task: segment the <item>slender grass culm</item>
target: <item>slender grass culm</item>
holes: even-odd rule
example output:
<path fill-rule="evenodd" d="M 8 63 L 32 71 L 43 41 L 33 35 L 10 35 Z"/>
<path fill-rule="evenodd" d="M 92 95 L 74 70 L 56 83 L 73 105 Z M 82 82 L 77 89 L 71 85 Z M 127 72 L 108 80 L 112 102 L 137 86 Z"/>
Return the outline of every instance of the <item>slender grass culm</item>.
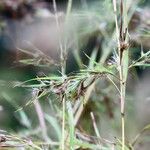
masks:
<path fill-rule="evenodd" d="M 65 98 L 64 96 L 60 96 L 62 97 L 61 99 L 63 108 L 62 106 L 62 139 L 61 137 L 62 141 L 61 148 L 63 150 L 65 150 L 65 104 L 66 106 L 65 102 Z M 64 51 L 61 37 L 59 36 L 59 42 L 60 54 L 61 70 L 62 75 L 65 75 L 65 61 L 64 56 L 65 58 L 64 53 Z M 58 35 L 59 35 L 60 32 L 59 19 L 58 21 L 57 8 L 56 2 L 57 1 L 53 0 L 53 6 L 55 14 L 56 23 Z"/>
<path fill-rule="evenodd" d="M 67 51 L 66 49 L 67 39 L 66 39 L 63 41 L 60 35 L 59 37 L 59 41 L 60 55 L 61 69 L 62 79 L 64 75 L 65 77 L 66 69 L 66 59 Z M 65 121 L 66 105 L 66 100 L 65 95 L 62 95 L 61 98 L 63 108 L 62 106 L 62 140 L 61 149 L 64 150 L 65 150 Z M 60 29 L 59 22 L 57 14 L 57 9 L 56 0 L 53 0 L 53 6 L 55 14 L 56 24 L 58 32 L 58 36 L 60 33 Z M 68 19 L 69 15 L 71 11 L 72 5 L 72 0 L 68 0 L 67 9 L 65 20 L 65 24 Z"/>
<path fill-rule="evenodd" d="M 126 25 L 125 27 L 124 6 L 125 4 L 123 0 L 120 1 L 120 30 L 119 27 L 117 17 L 117 4 L 116 0 L 113 0 L 113 3 L 115 16 L 116 32 L 118 44 L 118 49 L 119 63 L 118 63 L 120 82 L 120 99 L 121 103 L 120 107 L 121 111 L 121 117 L 122 135 L 122 150 L 125 150 L 125 102 L 126 88 L 126 84 L 128 73 L 128 54 L 129 42 L 127 36 L 128 29 Z"/>

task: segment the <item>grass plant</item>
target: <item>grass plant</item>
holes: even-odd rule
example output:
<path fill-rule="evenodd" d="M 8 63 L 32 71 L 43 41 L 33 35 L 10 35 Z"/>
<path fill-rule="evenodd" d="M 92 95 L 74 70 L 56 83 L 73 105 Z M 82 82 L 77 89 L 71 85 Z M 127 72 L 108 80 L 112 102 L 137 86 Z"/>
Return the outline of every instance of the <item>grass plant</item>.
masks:
<path fill-rule="evenodd" d="M 4 148 L 6 147 L 14 149 L 30 149 L 49 150 L 47 149 L 64 150 L 93 149 L 94 150 L 133 150 L 136 143 L 144 132 L 150 129 L 150 125 L 148 125 L 137 134 L 130 143 L 126 139 L 126 121 L 129 120 L 125 110 L 126 102 L 126 93 L 128 76 L 131 69 L 138 66 L 149 67 L 150 57 L 150 51 L 144 53 L 141 49 L 141 56 L 136 60 L 130 60 L 129 54 L 130 52 L 130 35 L 128 29 L 129 22 L 128 17 L 131 7 L 127 5 L 127 1 L 123 0 L 117 1 L 113 0 L 110 7 L 114 17 L 113 25 L 110 27 L 112 31 L 111 36 L 112 40 L 109 41 L 109 30 L 100 28 L 100 32 L 104 36 L 105 40 L 103 44 L 102 55 L 98 61 L 96 60 L 97 55 L 96 51 L 92 51 L 91 55 L 84 54 L 85 58 L 88 59 L 89 63 L 85 65 L 77 52 L 76 54 L 80 70 L 66 75 L 67 55 L 69 53 L 68 46 L 69 37 L 59 37 L 60 65 L 60 69 L 58 75 L 52 74 L 34 78 L 23 82 L 18 81 L 10 83 L 16 87 L 31 89 L 32 98 L 22 107 L 15 113 L 19 113 L 23 120 L 27 120 L 29 125 L 27 127 L 29 132 L 25 133 L 25 138 L 20 138 L 23 133 L 19 136 L 13 134 L 9 134 L 4 131 L 0 131 L 0 148 Z M 96 89 L 98 82 L 103 83 L 109 82 L 116 93 L 119 98 L 120 108 L 120 122 L 115 122 L 122 125 L 120 131 L 121 137 L 117 137 L 112 140 L 103 138 L 97 122 L 95 112 L 91 111 L 90 114 L 90 119 L 94 133 L 90 134 L 83 129 L 80 124 L 83 113 L 86 109 L 86 107 Z M 30 107 L 34 105 L 38 120 L 38 127 L 33 132 L 30 120 L 24 110 L 26 107 Z M 70 17 L 75 17 L 79 14 L 72 12 L 72 5 L 73 1 L 69 0 L 68 3 L 65 19 L 65 27 L 70 23 Z M 57 5 L 55 0 L 53 0 L 54 15 L 55 17 L 58 33 L 61 32 L 58 15 Z M 44 99 L 48 100 L 46 102 L 49 108 L 55 114 L 46 112 L 42 107 L 41 102 Z M 78 18 L 87 15 L 91 24 L 92 13 L 84 14 L 80 12 Z M 75 41 L 79 38 L 79 42 L 81 40 L 83 35 L 89 33 L 87 28 L 86 33 L 80 33 L 80 37 L 76 32 Z M 32 137 L 33 134 L 37 139 L 28 141 L 28 137 Z M 3 97 L 11 103 L 9 97 L 3 93 Z M 40 53 L 44 59 L 49 59 L 45 54 Z M 23 60 L 21 63 L 29 64 L 28 60 Z M 98 16 L 97 11 L 93 12 L 96 17 Z M 79 26 L 82 26 L 82 22 L 79 22 Z M 93 29 L 89 29 L 90 32 L 93 32 Z M 95 21 L 94 27 L 98 23 Z M 66 27 L 63 32 L 67 32 Z M 111 60 L 111 65 L 107 62 Z M 16 103 L 14 108 L 18 107 Z M 53 129 L 52 133 L 48 131 Z M 35 84 L 31 83 L 36 80 Z M 29 60 L 31 64 L 33 61 Z M 24 52 L 26 50 L 20 50 Z M 23 112 L 22 116 L 20 112 Z M 88 28 L 88 25 L 85 27 Z"/>

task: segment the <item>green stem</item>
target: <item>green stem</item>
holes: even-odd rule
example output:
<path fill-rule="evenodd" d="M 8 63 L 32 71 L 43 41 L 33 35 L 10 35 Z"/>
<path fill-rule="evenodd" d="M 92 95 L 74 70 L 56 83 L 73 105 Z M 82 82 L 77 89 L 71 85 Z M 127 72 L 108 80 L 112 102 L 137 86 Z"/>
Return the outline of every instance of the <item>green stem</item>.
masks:
<path fill-rule="evenodd" d="M 62 100 L 63 106 L 63 111 L 62 114 L 63 116 L 62 120 L 63 118 L 62 123 L 62 147 L 61 145 L 62 149 L 63 150 L 65 150 L 65 108 L 66 110 L 65 105 L 66 105 L 65 102 L 65 98 L 63 96 Z"/>
<path fill-rule="evenodd" d="M 122 150 L 125 150 L 125 120 L 123 116 L 122 119 Z"/>
<path fill-rule="evenodd" d="M 120 86 L 121 96 L 120 94 L 121 102 L 121 126 L 122 130 L 121 128 L 122 134 L 122 150 L 125 150 L 125 109 L 124 111 L 125 103 L 125 83 L 122 82 L 124 81 L 120 81 Z M 121 74 L 120 79 L 122 79 L 122 70 L 120 73 L 120 76 Z"/>
<path fill-rule="evenodd" d="M 63 75 L 65 75 L 66 69 L 66 47 L 67 44 L 66 40 L 64 44 L 62 43 L 62 39 L 63 38 L 59 37 L 59 41 L 60 53 L 61 69 L 62 76 Z M 62 112 L 62 140 L 61 149 L 64 150 L 65 150 L 65 116 L 66 108 L 65 97 L 62 97 L 63 108 L 61 109 L 63 109 Z M 58 32 L 59 34 L 60 32 L 60 27 L 57 13 L 57 9 L 56 0 L 53 0 L 53 5 L 55 14 L 56 24 Z M 66 21 L 68 21 L 68 18 L 71 11 L 72 5 L 72 0 L 68 0 L 67 12 L 66 13 L 65 24 L 66 26 Z"/>

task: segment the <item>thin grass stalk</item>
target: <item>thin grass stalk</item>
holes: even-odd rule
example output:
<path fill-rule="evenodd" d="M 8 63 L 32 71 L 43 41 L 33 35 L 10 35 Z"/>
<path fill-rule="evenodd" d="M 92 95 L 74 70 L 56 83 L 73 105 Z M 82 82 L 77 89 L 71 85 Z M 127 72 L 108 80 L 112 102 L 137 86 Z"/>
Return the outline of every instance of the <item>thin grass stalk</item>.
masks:
<path fill-rule="evenodd" d="M 65 25 L 64 23 L 65 27 L 65 31 L 64 29 L 65 34 L 66 34 L 65 36 L 64 41 L 64 47 L 62 55 L 62 64 L 63 68 L 62 69 L 65 75 L 66 67 L 66 62 L 67 52 L 67 48 L 68 36 L 67 38 L 68 34 L 67 34 L 66 33 L 67 33 L 67 29 L 66 29 L 69 18 L 71 12 L 72 6 L 72 1 L 74 0 L 68 0 L 66 14 L 65 21 Z"/>
<path fill-rule="evenodd" d="M 122 150 L 124 150 L 125 146 L 125 137 L 124 139 L 125 135 L 125 123 L 123 113 L 124 115 L 124 98 L 123 93 L 124 89 L 123 91 L 122 76 L 122 71 L 121 62 L 118 63 L 120 64 L 119 68 L 120 84 L 120 91 L 121 107 L 121 126 L 122 142 Z M 117 4 L 116 0 L 113 0 L 113 5 L 115 18 L 116 34 L 118 46 L 117 45 L 118 49 L 118 53 L 120 59 L 120 45 L 119 34 L 119 30 L 117 16 Z"/>
<path fill-rule="evenodd" d="M 122 26 L 120 28 L 120 38 L 123 38 L 123 42 L 125 42 L 123 44 L 127 46 L 127 47 L 123 48 L 122 44 L 122 39 L 120 39 L 120 56 L 119 54 L 120 62 L 120 71 L 119 69 L 120 75 L 120 83 L 121 99 L 121 116 L 122 132 L 122 150 L 125 150 L 125 106 L 126 90 L 126 84 L 128 73 L 128 48 L 127 44 L 128 46 L 128 41 L 126 40 L 128 40 L 126 36 L 127 32 L 127 12 L 124 12 L 124 8 L 126 4 L 125 4 L 123 0 L 121 0 L 120 8 L 121 14 L 122 19 L 120 20 L 122 21 L 121 24 Z M 122 32 L 121 30 L 122 28 Z"/>
<path fill-rule="evenodd" d="M 119 64 L 119 68 L 120 86 L 120 93 L 121 107 L 120 105 L 121 113 L 121 125 L 122 143 L 122 150 L 125 150 L 125 103 L 126 87 L 126 83 L 128 71 L 128 50 L 125 50 L 127 49 L 123 47 L 126 41 L 126 29 L 125 22 L 127 17 L 124 16 L 124 5 L 125 5 L 123 0 L 120 1 L 120 14 L 121 18 L 120 27 L 120 32 L 119 34 L 119 30 L 117 18 L 117 4 L 116 0 L 113 0 L 113 4 L 115 16 L 116 31 L 117 37 L 118 49 L 119 61 L 118 66 Z M 127 26 L 127 21 L 126 24 Z"/>
<path fill-rule="evenodd" d="M 101 138 L 98 128 L 96 122 L 93 112 L 90 113 L 93 125 L 96 135 L 98 138 Z"/>
<path fill-rule="evenodd" d="M 64 77 L 66 70 L 66 44 L 67 44 L 65 41 L 64 46 L 64 50 L 63 47 L 62 40 L 60 36 L 59 35 L 59 40 L 60 54 L 61 68 L 61 72 Z M 64 150 L 65 150 L 65 115 L 66 109 L 65 96 L 62 96 L 62 102 L 63 106 L 62 111 L 62 140 L 61 149 Z M 53 0 L 53 5 L 55 14 L 56 24 L 58 32 L 58 36 L 60 32 L 60 27 L 58 19 L 57 10 L 56 0 Z M 69 0 L 67 6 L 67 10 L 66 14 L 65 23 L 66 25 L 66 21 L 68 20 L 68 17 L 71 11 L 72 5 L 72 0 Z"/>
<path fill-rule="evenodd" d="M 65 150 L 65 97 L 62 97 L 62 104 L 63 104 L 62 108 L 63 106 L 62 111 L 62 134 L 61 149 L 64 150 Z M 62 41 L 60 35 L 59 38 L 59 42 L 60 54 L 61 68 L 61 72 L 63 76 L 65 73 L 65 68 L 64 59 L 63 46 Z M 58 34 L 59 36 L 60 32 L 60 27 L 58 19 L 57 10 L 56 0 L 53 0 L 53 5 L 55 16 L 56 23 Z"/>
<path fill-rule="evenodd" d="M 121 93 L 120 97 L 121 101 L 121 118 L 122 132 L 122 150 L 125 150 L 125 107 L 124 109 L 125 105 L 125 86 L 123 82 L 124 81 L 120 81 L 120 89 Z M 120 72 L 120 78 L 122 78 L 122 73 L 121 69 L 122 71 L 122 67 L 119 72 Z"/>
<path fill-rule="evenodd" d="M 43 139 L 45 140 L 43 141 L 49 142 L 50 140 L 47 134 L 47 129 L 44 117 L 44 114 L 41 106 L 37 98 L 38 96 L 39 91 L 36 89 L 34 89 L 32 93 L 34 98 L 35 98 L 35 102 L 34 103 L 35 108 L 38 118 L 41 130 Z"/>
<path fill-rule="evenodd" d="M 66 105 L 66 100 L 64 95 L 62 99 L 63 107 L 63 115 L 62 130 L 62 150 L 65 150 L 65 119 Z M 65 75 L 66 69 L 66 63 L 67 49 L 67 42 L 65 41 L 64 45 L 64 49 L 62 49 L 61 58 L 61 63 L 62 61 L 61 67 L 62 75 Z M 70 14 L 72 6 L 72 0 L 68 0 L 67 9 L 65 21 L 65 26 L 66 24 L 66 23 L 68 20 L 68 18 Z"/>
<path fill-rule="evenodd" d="M 66 108 L 65 95 L 63 98 L 63 116 L 62 131 L 63 141 L 62 146 L 62 150 L 65 150 L 65 116 Z M 66 67 L 66 63 L 67 49 L 67 39 L 64 40 L 66 40 L 64 44 L 64 52 L 61 54 L 63 54 L 62 59 L 63 65 L 62 63 L 62 68 L 61 71 L 62 69 L 62 74 L 65 75 Z M 72 0 L 68 0 L 67 9 L 65 20 L 65 26 L 68 21 L 69 16 L 72 8 Z"/>
<path fill-rule="evenodd" d="M 59 42 L 60 54 L 61 68 L 61 71 L 64 76 L 65 73 L 64 59 L 63 46 L 61 36 L 59 35 L 61 30 L 60 31 L 59 19 L 58 21 L 58 17 L 57 13 L 58 15 L 57 9 L 56 0 L 53 0 L 53 6 L 55 15 L 56 25 L 58 33 L 58 36 L 59 40 L 58 38 Z"/>
<path fill-rule="evenodd" d="M 63 108 L 62 113 L 62 145 L 61 146 L 62 150 L 65 150 L 65 113 L 66 109 L 65 105 L 66 105 L 65 101 L 65 97 L 63 97 L 62 100 L 63 107 L 62 110 Z"/>
<path fill-rule="evenodd" d="M 120 52 L 120 47 L 119 34 L 119 30 L 117 16 L 117 4 L 116 0 L 113 0 L 113 6 L 115 18 L 116 34 L 118 47 L 118 55 Z"/>
<path fill-rule="evenodd" d="M 37 113 L 40 125 L 42 133 L 42 135 L 45 141 L 48 142 L 49 140 L 47 133 L 46 122 L 45 124 L 44 116 L 41 106 L 38 100 L 37 99 L 34 103 L 35 108 Z"/>

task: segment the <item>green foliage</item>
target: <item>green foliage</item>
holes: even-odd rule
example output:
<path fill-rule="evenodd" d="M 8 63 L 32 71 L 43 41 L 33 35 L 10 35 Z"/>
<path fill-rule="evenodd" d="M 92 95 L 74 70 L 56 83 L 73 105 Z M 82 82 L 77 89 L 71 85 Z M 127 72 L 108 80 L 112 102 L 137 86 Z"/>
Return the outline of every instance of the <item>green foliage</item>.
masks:
<path fill-rule="evenodd" d="M 141 50 L 141 56 L 136 60 L 129 61 L 130 48 L 125 46 L 124 44 L 130 44 L 128 40 L 126 43 L 126 31 L 122 31 L 120 26 L 120 37 L 123 36 L 123 40 L 118 38 L 114 43 L 114 38 L 116 34 L 114 26 L 114 17 L 112 4 L 110 0 L 101 1 L 93 8 L 71 13 L 72 1 L 69 1 L 65 25 L 67 26 L 76 20 L 75 33 L 76 38 L 75 43 L 77 42 L 78 48 L 84 45 L 84 41 L 80 40 L 98 30 L 100 34 L 104 39 L 104 43 L 97 43 L 102 45 L 102 55 L 99 61 L 96 61 L 97 53 L 97 47 L 92 51 L 91 56 L 85 55 L 89 62 L 87 66 L 82 63 L 82 58 L 76 53 L 77 59 L 79 63 L 79 71 L 71 73 L 67 75 L 64 73 L 66 60 L 65 58 L 69 49 L 67 49 L 67 45 L 63 45 L 65 48 L 61 53 L 59 65 L 61 68 L 57 74 L 52 74 L 33 78 L 23 82 L 19 81 L 14 81 L 9 85 L 14 88 L 18 87 L 23 88 L 30 89 L 31 99 L 29 96 L 27 103 L 19 108 L 18 104 L 11 99 L 10 96 L 5 93 L 0 94 L 7 101 L 16 109 L 17 117 L 20 121 L 20 123 L 26 127 L 29 132 L 27 138 L 19 138 L 15 135 L 11 135 L 5 132 L 2 133 L 3 137 L 8 143 L 3 142 L 11 147 L 19 149 L 18 148 L 21 143 L 25 149 L 60 149 L 64 150 L 63 146 L 69 150 L 81 149 L 106 150 L 116 149 L 117 150 L 127 150 L 132 149 L 142 133 L 150 129 L 150 125 L 147 125 L 135 138 L 132 142 L 128 142 L 125 140 L 124 129 L 124 121 L 125 109 L 124 111 L 126 96 L 126 84 L 130 68 L 139 66 L 148 67 L 150 66 L 150 51 L 145 53 Z M 117 133 L 112 137 L 118 136 L 114 140 L 110 141 L 110 137 L 106 139 L 100 136 L 102 131 L 98 135 L 98 122 L 92 118 L 91 122 L 93 129 L 82 128 L 82 122 L 84 118 L 80 119 L 84 111 L 97 112 L 91 108 L 87 111 L 85 106 L 88 106 L 88 101 L 92 99 L 95 95 L 96 98 L 96 103 L 97 103 L 106 96 L 108 101 L 103 100 L 104 105 L 99 106 L 97 113 L 101 116 L 100 112 L 112 111 L 111 106 L 112 104 L 117 106 L 116 112 L 118 117 L 121 112 L 122 118 L 122 138 L 119 137 Z M 33 52 L 20 49 L 23 53 L 31 57 L 20 60 L 20 63 L 42 67 L 50 67 L 54 65 L 54 61 L 37 48 L 33 47 Z M 32 123 L 33 120 L 27 115 L 24 109 L 29 106 L 34 106 L 39 120 L 34 134 L 32 130 L 36 127 Z M 118 99 L 118 94 L 122 104 L 120 106 L 122 112 L 118 111 L 118 103 L 113 99 Z M 43 102 L 44 99 L 46 103 L 46 106 L 39 104 L 38 108 L 35 106 L 37 101 Z M 96 96 L 96 88 L 99 88 L 101 96 L 97 98 Z M 116 125 L 116 130 L 120 130 L 120 125 Z M 60 41 L 60 51 L 62 47 L 61 47 L 64 41 Z M 33 137 L 33 140 L 28 141 L 28 137 Z M 23 132 L 19 132 L 20 136 L 24 136 Z M 9 83 L 1 81 L 3 85 Z M 103 88 L 102 84 L 108 87 L 107 88 Z M 93 136 L 95 130 L 97 136 Z M 49 99 L 51 104 L 47 105 Z M 107 125 L 112 126 L 108 121 Z M 128 24 L 128 19 L 127 21 L 123 24 Z M 44 130 L 47 134 L 42 134 Z M 67 41 L 68 37 L 63 38 Z M 90 130 L 93 130 L 93 131 L 90 135 Z M 108 97 L 112 98 L 111 102 Z M 111 60 L 111 64 L 107 63 Z M 88 126 L 91 123 L 87 122 Z M 114 123 L 119 124 L 119 121 Z M 126 16 L 120 16 L 124 18 Z M 73 41 L 74 39 L 74 33 L 73 35 Z M 118 45 L 116 44 L 118 39 Z M 10 140 L 13 143 L 9 143 Z M 65 35 L 70 36 L 66 33 Z M 130 11 L 130 9 L 125 11 Z"/>

